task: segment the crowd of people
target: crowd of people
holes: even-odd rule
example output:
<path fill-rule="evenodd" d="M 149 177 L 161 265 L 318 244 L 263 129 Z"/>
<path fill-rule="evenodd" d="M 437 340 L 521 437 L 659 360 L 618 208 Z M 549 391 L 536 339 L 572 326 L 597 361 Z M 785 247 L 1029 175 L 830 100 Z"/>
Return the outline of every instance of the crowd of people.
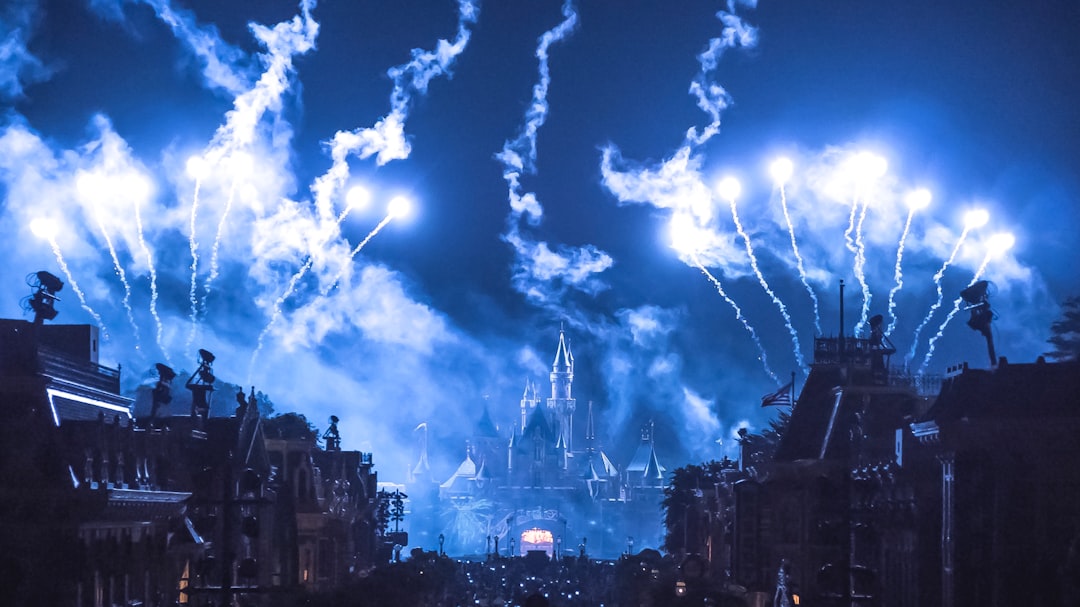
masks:
<path fill-rule="evenodd" d="M 667 605 L 741 607 L 749 604 L 740 589 L 723 586 L 708 576 L 702 563 L 691 558 L 679 562 L 650 550 L 611 561 L 596 560 L 583 556 L 552 559 L 543 550 L 518 557 L 491 557 L 474 560 L 455 559 L 416 548 L 408 558 L 376 568 L 354 582 L 331 594 L 308 597 L 310 607 L 358 607 L 371 605 L 413 607 L 643 607 Z"/>

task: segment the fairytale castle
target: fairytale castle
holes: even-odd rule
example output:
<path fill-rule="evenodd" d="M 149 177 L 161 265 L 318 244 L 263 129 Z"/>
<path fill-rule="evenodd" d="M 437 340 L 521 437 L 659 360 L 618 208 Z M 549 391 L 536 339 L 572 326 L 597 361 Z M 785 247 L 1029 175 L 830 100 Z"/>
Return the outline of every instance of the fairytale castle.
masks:
<path fill-rule="evenodd" d="M 542 398 L 538 384 L 528 379 L 515 415 L 503 409 L 501 418 L 516 420 L 507 431 L 495 424 L 487 401 L 483 404 L 465 448 L 464 458 L 448 479 L 431 479 L 425 451 L 413 468 L 414 506 L 414 517 L 434 521 L 426 533 L 442 535 L 449 549 L 462 554 L 525 554 L 536 549 L 554 555 L 565 553 L 611 556 L 647 547 L 658 548 L 662 535 L 660 503 L 666 474 L 658 459 L 650 425 L 642 429 L 641 441 L 632 459 L 620 467 L 607 454 L 596 438 L 596 420 L 591 402 L 581 411 L 573 394 L 574 358 L 566 333 L 561 329 L 550 376 L 550 397 Z"/>

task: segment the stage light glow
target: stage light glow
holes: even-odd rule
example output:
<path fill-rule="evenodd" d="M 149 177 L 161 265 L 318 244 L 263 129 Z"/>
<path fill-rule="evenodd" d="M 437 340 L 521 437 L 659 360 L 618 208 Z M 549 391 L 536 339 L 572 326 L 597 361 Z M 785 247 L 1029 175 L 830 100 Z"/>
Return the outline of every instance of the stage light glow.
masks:
<path fill-rule="evenodd" d="M 716 188 L 717 193 L 725 200 L 730 201 L 734 201 L 741 193 L 741 185 L 739 181 L 732 177 L 725 177 L 718 182 Z"/>
<path fill-rule="evenodd" d="M 792 161 L 786 157 L 779 157 L 770 166 L 770 173 L 774 181 L 780 185 L 786 184 L 791 177 L 794 169 Z"/>
<path fill-rule="evenodd" d="M 970 230 L 984 226 L 989 220 L 989 213 L 984 209 L 973 209 L 964 214 L 964 224 L 966 229 Z"/>

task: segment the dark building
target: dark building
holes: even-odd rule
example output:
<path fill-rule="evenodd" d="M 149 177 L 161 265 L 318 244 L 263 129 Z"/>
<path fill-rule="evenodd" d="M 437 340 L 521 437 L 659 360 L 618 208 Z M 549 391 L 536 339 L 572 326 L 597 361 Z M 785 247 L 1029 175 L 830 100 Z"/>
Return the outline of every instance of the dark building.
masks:
<path fill-rule="evenodd" d="M 1080 363 L 1011 364 L 1003 359 L 991 369 L 955 368 L 939 382 L 888 371 L 888 349 L 868 339 L 832 338 L 816 340 L 815 361 L 772 458 L 746 462 L 745 479 L 734 483 L 732 577 L 737 584 L 772 595 L 782 561 L 789 566 L 787 585 L 808 605 L 952 606 L 1075 605 L 1080 565 L 1080 466 Z"/>
<path fill-rule="evenodd" d="M 144 406 L 121 394 L 121 371 L 99 365 L 97 327 L 43 324 L 56 314 L 43 287 L 32 297 L 36 321 L 0 320 L 0 519 L 0 605 L 74 605 L 78 607 L 238 604 L 270 604 L 305 591 L 329 588 L 374 563 L 375 528 L 373 522 L 375 475 L 370 454 L 340 451 L 338 437 L 329 437 L 324 451 L 314 441 L 267 440 L 255 395 L 237 394 L 235 411 L 223 416 L 209 413 L 216 380 L 212 372 L 213 354 L 200 349 L 200 368 L 186 381 L 191 407 L 173 401 L 173 370 L 159 363 L 157 385 L 138 394 Z"/>

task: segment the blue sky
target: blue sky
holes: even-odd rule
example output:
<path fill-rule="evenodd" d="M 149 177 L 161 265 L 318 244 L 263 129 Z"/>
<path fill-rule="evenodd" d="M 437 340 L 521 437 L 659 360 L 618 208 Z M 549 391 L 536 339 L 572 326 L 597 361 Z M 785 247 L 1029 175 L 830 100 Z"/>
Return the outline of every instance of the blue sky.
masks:
<path fill-rule="evenodd" d="M 103 362 L 122 365 L 134 385 L 156 361 L 191 370 L 199 347 L 215 352 L 217 376 L 267 393 L 281 411 L 300 410 L 317 425 L 338 414 L 345 447 L 373 450 L 385 478 L 396 481 L 416 451 L 415 426 L 426 421 L 447 468 L 463 450 L 462 434 L 486 401 L 498 424 L 512 424 L 526 379 L 545 384 L 561 325 L 570 335 L 578 365 L 574 396 L 601 412 L 600 434 L 617 459 L 629 457 L 641 423 L 656 418 L 658 435 L 674 464 L 733 453 L 735 428 L 768 421 L 756 402 L 795 372 L 801 383 L 816 331 L 838 331 L 838 280 L 846 281 L 847 334 L 868 315 L 885 314 L 900 361 L 932 374 L 960 361 L 986 365 L 984 341 L 957 316 L 926 353 L 957 294 L 977 273 L 995 283 L 996 349 L 1016 362 L 1040 355 L 1061 301 L 1080 292 L 1075 266 L 1080 116 L 1076 105 L 1080 10 L 1072 2 L 759 2 L 582 2 L 189 2 L 96 0 L 89 2 L 8 2 L 0 14 L 0 228 L 5 236 L 0 314 L 18 319 L 25 274 L 46 268 L 67 282 L 56 322 L 99 323 L 104 329 Z M 902 288 L 894 290 L 897 253 L 908 216 L 906 194 L 920 186 L 933 192 L 931 206 L 911 214 L 901 262 Z M 793 172 L 781 191 L 768 169 L 779 154 L 792 160 Z M 731 200 L 714 187 L 726 175 L 742 184 L 733 204 L 746 240 L 736 227 Z M 412 200 L 411 214 L 387 219 L 387 206 L 396 195 Z M 346 193 L 359 184 L 371 194 L 367 206 L 349 207 Z M 936 301 L 938 272 L 944 300 L 915 340 L 915 330 Z M 990 214 L 986 225 L 965 227 L 966 213 L 980 207 Z M 1012 249 L 989 255 L 996 234 L 1013 234 Z M 858 167 L 858 158 L 882 158 L 884 174 Z M 671 223 L 683 228 L 673 249 Z"/>

